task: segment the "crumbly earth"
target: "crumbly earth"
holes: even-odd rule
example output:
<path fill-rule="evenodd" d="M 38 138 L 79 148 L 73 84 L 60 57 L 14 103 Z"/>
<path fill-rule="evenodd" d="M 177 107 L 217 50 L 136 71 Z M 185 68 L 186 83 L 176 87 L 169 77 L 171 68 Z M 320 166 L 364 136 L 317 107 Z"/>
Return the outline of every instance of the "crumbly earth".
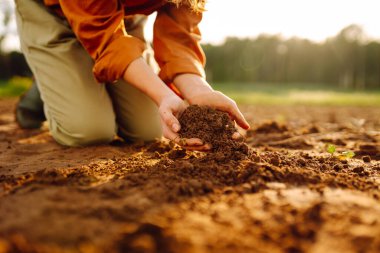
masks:
<path fill-rule="evenodd" d="M 191 105 L 180 116 L 179 121 L 182 127 L 179 133 L 182 138 L 198 138 L 211 145 L 212 149 L 212 153 L 208 155 L 210 159 L 219 158 L 223 157 L 226 160 L 240 160 L 245 157 L 248 153 L 249 148 L 246 144 L 240 141 L 236 141 L 232 139 L 233 134 L 238 131 L 236 128 L 234 123 L 226 112 L 219 111 L 205 106 Z"/>
<path fill-rule="evenodd" d="M 311 252 L 380 252 L 380 117 L 380 108 L 280 106 L 241 106 L 252 127 L 245 135 L 249 149 L 223 149 L 223 142 L 233 145 L 228 131 L 222 131 L 226 136 L 219 146 L 215 143 L 213 152 L 203 153 L 186 151 L 161 141 L 130 145 L 117 141 L 107 145 L 78 148 L 63 147 L 55 143 L 46 129 L 29 131 L 19 129 L 13 120 L 14 100 L 0 100 L 0 252 L 149 252 L 197 253 L 212 252 Z M 348 159 L 338 158 L 343 151 L 355 151 L 356 157 Z M 334 144 L 337 150 L 334 156 L 326 152 L 326 144 Z"/>

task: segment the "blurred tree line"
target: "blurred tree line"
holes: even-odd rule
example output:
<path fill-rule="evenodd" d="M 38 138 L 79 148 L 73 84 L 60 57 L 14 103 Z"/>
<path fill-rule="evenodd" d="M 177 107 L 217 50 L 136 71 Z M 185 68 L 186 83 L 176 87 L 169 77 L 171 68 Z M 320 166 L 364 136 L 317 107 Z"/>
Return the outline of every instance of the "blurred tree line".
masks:
<path fill-rule="evenodd" d="M 1 12 L 0 25 L 2 28 L 0 31 L 0 79 L 8 79 L 14 76 L 31 76 L 31 72 L 23 56 L 20 52 L 4 52 L 2 49 L 2 45 L 5 39 L 8 34 L 8 27 L 11 20 L 12 10 L 8 2 L 3 0 L 1 3 Z"/>
<path fill-rule="evenodd" d="M 305 39 L 293 38 L 285 40 L 278 36 L 262 35 L 254 39 L 227 38 L 222 45 L 203 45 L 207 57 L 206 72 L 210 81 L 217 82 L 242 82 L 305 83 L 327 84 L 338 87 L 358 89 L 371 88 L 380 88 L 380 43 L 375 41 L 366 41 L 363 30 L 358 25 L 350 25 L 342 30 L 334 37 L 328 39 L 323 43 L 317 43 Z"/>
<path fill-rule="evenodd" d="M 33 75 L 32 74 L 26 62 L 24 57 L 21 53 L 16 51 L 10 52 L 5 53 L 5 52 L 0 51 L 0 79 L 6 80 L 11 78 L 15 76 L 29 77 Z"/>
<path fill-rule="evenodd" d="M 358 26 L 352 25 L 345 28 L 334 37 L 328 39 L 323 43 L 317 43 L 305 39 L 293 38 L 285 40 L 278 36 L 262 35 L 254 39 L 227 38 L 222 45 L 205 44 L 204 48 L 207 58 L 206 72 L 210 81 L 215 82 L 234 82 L 239 83 L 243 82 L 250 83 L 254 82 L 327 84 L 343 88 L 363 89 L 368 88 L 380 88 L 380 43 L 375 41 L 366 41 L 363 30 Z M 14 76 L 31 76 L 31 72 L 24 58 L 20 52 L 4 52 L 0 51 L 0 79 L 8 79 Z M 0 48 L 5 35 L 0 33 Z M 4 25 L 9 20 L 5 18 Z"/>

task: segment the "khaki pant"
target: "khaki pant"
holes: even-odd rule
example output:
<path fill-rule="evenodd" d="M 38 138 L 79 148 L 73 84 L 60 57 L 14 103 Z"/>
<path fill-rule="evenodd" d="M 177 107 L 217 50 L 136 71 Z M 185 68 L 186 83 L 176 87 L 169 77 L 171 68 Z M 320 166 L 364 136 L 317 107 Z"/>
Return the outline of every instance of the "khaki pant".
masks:
<path fill-rule="evenodd" d="M 127 83 L 121 80 L 114 84 L 100 84 L 96 82 L 92 73 L 93 61 L 77 39 L 65 20 L 53 14 L 44 6 L 40 0 L 16 0 L 16 16 L 22 50 L 32 71 L 36 78 L 44 105 L 44 109 L 52 135 L 56 141 L 64 145 L 73 146 L 79 146 L 97 143 L 106 143 L 112 140 L 116 134 L 128 140 L 152 140 L 161 136 L 161 128 L 156 107 L 151 99 Z M 143 36 L 143 30 L 144 17 L 136 16 L 134 20 L 126 22 L 127 29 L 129 33 L 138 37 Z M 152 54 L 147 53 L 150 60 Z"/>

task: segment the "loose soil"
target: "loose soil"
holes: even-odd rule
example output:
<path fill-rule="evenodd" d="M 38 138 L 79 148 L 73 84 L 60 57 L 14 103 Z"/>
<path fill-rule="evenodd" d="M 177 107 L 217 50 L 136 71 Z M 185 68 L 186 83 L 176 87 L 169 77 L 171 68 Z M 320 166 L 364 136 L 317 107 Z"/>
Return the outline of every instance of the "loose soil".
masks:
<path fill-rule="evenodd" d="M 0 252 L 182 252 L 290 252 L 380 252 L 380 117 L 380 108 L 277 106 L 241 106 L 243 111 L 253 128 L 245 133 L 245 142 L 231 140 L 231 134 L 236 130 L 227 115 L 207 108 L 193 107 L 183 114 L 181 136 L 186 137 L 200 137 L 214 145 L 212 152 L 203 153 L 184 150 L 163 141 L 130 145 L 119 141 L 106 145 L 78 148 L 63 147 L 55 143 L 46 128 L 30 131 L 18 129 L 13 116 L 15 100 L 0 100 Z M 357 154 L 354 158 L 342 160 L 326 152 L 326 144 L 335 144 L 338 153 L 351 150 Z"/>
<path fill-rule="evenodd" d="M 212 153 L 208 155 L 211 159 L 238 160 L 240 160 L 245 157 L 248 153 L 249 148 L 246 144 L 240 141 L 236 141 L 232 139 L 233 134 L 238 131 L 234 123 L 226 112 L 215 110 L 209 107 L 203 107 L 196 105 L 191 105 L 183 112 L 179 119 L 179 121 L 182 127 L 179 133 L 182 138 L 198 138 L 211 145 L 212 149 L 211 148 Z"/>

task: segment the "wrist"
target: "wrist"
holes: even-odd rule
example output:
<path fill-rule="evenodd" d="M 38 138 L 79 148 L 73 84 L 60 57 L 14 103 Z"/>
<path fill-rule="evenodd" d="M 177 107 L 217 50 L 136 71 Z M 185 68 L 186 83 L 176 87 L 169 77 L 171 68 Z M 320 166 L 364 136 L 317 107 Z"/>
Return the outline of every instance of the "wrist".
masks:
<path fill-rule="evenodd" d="M 184 98 L 190 102 L 191 98 L 199 94 L 212 92 L 214 91 L 213 89 L 207 82 L 203 77 L 193 74 L 181 74 L 176 77 L 173 81 L 175 85 L 179 90 Z"/>
<path fill-rule="evenodd" d="M 157 95 L 157 99 L 153 99 L 159 108 L 165 101 L 175 100 L 177 99 L 181 99 L 181 98 L 177 96 L 174 92 L 169 89 L 168 88 L 169 92 L 165 92 L 161 94 Z"/>

